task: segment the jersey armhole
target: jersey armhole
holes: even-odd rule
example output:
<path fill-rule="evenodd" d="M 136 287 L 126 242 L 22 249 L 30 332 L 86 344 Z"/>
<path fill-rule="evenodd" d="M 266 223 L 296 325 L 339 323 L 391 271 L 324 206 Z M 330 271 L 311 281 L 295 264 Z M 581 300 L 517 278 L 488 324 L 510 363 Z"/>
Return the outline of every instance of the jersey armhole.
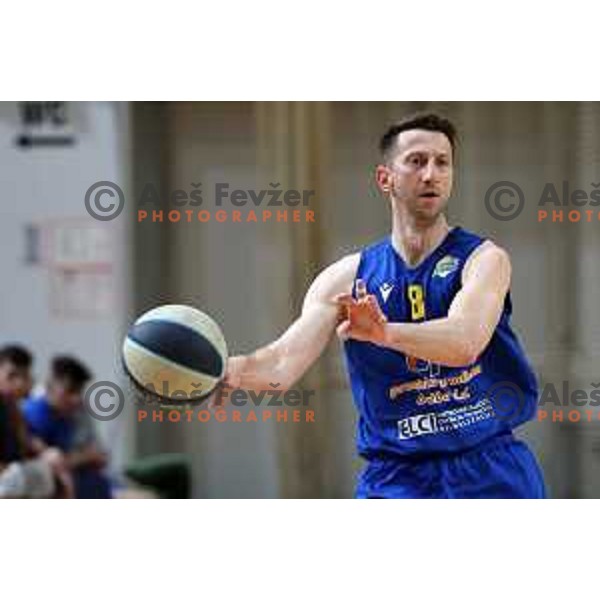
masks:
<path fill-rule="evenodd" d="M 353 298 L 356 299 L 356 281 L 362 277 L 364 263 L 366 259 L 366 253 L 371 249 L 367 248 L 361 248 L 359 260 L 355 274 L 352 282 L 351 293 Z"/>

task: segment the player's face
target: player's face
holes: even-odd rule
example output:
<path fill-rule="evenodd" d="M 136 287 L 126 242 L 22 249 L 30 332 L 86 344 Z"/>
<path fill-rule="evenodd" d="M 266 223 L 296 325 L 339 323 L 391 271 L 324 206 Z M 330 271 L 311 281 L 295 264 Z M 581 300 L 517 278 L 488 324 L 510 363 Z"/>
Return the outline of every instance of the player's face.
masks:
<path fill-rule="evenodd" d="M 383 169 L 388 171 L 377 179 L 384 182 L 393 201 L 401 203 L 405 210 L 418 221 L 424 224 L 435 221 L 445 208 L 451 191 L 453 178 L 452 147 L 444 133 L 419 130 L 401 132 L 396 141 L 396 152 L 391 160 Z"/>
<path fill-rule="evenodd" d="M 28 396 L 32 388 L 32 377 L 28 368 L 19 367 L 13 364 L 9 361 L 5 361 L 0 364 L 0 393 L 4 396 L 13 401 L 17 401 Z"/>

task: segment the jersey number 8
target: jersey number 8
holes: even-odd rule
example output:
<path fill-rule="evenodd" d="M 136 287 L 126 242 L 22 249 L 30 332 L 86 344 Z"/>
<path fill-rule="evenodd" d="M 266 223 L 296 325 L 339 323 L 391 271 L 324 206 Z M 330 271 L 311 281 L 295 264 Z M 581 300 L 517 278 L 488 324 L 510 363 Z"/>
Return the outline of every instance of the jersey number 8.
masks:
<path fill-rule="evenodd" d="M 411 320 L 414 321 L 425 319 L 425 309 L 424 294 L 422 286 L 418 284 L 410 284 L 407 289 L 407 295 L 410 303 L 411 315 Z M 407 356 L 406 359 L 407 367 L 411 372 L 426 373 L 431 377 L 440 373 L 440 366 L 424 360 L 419 359 L 415 357 Z"/>

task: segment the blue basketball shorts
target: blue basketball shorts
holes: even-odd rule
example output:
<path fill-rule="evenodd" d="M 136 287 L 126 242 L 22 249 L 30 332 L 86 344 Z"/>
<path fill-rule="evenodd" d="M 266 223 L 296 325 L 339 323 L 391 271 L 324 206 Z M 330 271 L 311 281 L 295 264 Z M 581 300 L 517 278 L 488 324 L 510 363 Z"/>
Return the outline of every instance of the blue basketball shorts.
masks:
<path fill-rule="evenodd" d="M 542 473 L 534 456 L 526 445 L 509 434 L 485 442 L 481 445 L 463 452 L 447 455 L 430 455 L 426 457 L 378 457 L 371 460 L 360 476 L 356 492 L 356 498 L 413 498 L 417 499 L 436 498 L 544 498 L 546 494 Z"/>

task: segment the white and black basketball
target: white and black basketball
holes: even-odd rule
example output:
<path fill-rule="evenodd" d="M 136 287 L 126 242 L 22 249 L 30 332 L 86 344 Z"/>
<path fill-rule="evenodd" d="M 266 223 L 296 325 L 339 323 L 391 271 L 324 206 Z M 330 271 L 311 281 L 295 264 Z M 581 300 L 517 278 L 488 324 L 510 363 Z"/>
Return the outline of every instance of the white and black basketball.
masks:
<path fill-rule="evenodd" d="M 184 305 L 165 305 L 150 310 L 139 317 L 129 330 L 123 346 L 123 361 L 127 373 L 139 387 L 165 401 L 178 402 L 198 401 L 207 398 L 224 376 L 227 358 L 226 342 L 219 326 L 213 319 L 198 309 Z"/>

